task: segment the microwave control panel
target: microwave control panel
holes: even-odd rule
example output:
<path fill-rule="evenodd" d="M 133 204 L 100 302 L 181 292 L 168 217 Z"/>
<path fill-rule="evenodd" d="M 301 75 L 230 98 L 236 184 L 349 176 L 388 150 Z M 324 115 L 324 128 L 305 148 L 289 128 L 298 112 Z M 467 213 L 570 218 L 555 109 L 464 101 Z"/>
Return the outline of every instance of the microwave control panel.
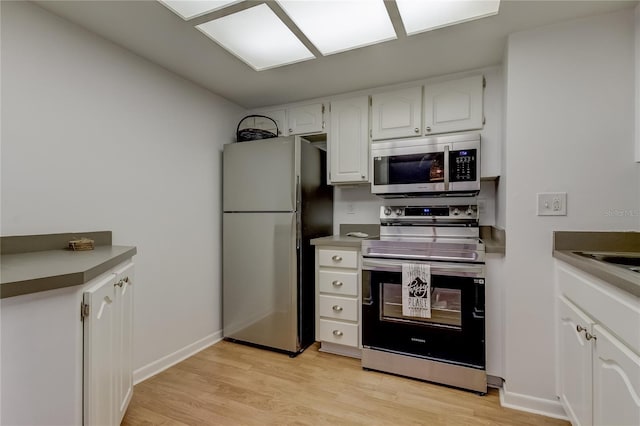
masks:
<path fill-rule="evenodd" d="M 449 178 L 450 182 L 454 182 L 475 181 L 477 178 L 477 158 L 476 149 L 469 149 L 467 150 L 457 150 L 449 152 L 449 165 L 450 169 L 449 174 Z"/>

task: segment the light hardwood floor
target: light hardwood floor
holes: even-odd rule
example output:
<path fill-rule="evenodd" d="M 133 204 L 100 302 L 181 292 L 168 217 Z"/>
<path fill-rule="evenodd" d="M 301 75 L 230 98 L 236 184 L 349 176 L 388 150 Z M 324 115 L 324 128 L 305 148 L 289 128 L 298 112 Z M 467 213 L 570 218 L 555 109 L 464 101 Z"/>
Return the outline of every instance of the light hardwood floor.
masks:
<path fill-rule="evenodd" d="M 360 360 L 319 352 L 317 343 L 293 360 L 286 355 L 233 343 L 222 341 L 136 386 L 130 406 L 124 419 L 124 425 L 366 425 L 569 425 L 567 422 L 500 407 L 498 392 L 492 389 L 486 396 L 387 374 L 361 370 Z"/>

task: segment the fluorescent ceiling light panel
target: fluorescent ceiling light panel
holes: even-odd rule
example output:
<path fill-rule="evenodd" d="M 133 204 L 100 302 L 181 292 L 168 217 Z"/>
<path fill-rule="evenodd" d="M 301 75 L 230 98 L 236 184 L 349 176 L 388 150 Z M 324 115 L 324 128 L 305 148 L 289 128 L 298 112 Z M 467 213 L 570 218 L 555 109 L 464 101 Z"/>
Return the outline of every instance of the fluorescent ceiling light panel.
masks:
<path fill-rule="evenodd" d="M 158 0 L 158 1 L 177 14 L 186 20 L 208 13 L 218 10 L 232 4 L 237 3 L 244 0 Z"/>
<path fill-rule="evenodd" d="M 397 37 L 386 9 L 383 0 L 334 0 L 330 1 L 312 0 L 277 0 L 281 7 L 298 27 L 323 55 L 332 54 L 398 38 Z"/>
<path fill-rule="evenodd" d="M 411 35 L 444 27 L 497 14 L 501 0 L 395 0 L 408 36 Z"/>
<path fill-rule="evenodd" d="M 315 57 L 265 3 L 236 13 L 195 26 L 201 31 L 230 52 L 258 71 L 315 58 Z"/>

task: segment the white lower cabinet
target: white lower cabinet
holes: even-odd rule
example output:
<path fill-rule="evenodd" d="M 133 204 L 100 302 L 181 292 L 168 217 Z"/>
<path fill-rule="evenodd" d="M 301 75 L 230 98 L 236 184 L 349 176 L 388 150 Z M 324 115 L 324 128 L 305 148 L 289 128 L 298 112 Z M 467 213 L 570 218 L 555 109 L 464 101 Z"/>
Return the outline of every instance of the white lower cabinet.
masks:
<path fill-rule="evenodd" d="M 0 394 L 1 400 L 0 425 L 119 425 L 131 398 L 133 387 L 132 365 L 133 263 L 126 261 L 85 284 L 1 299 L 0 309 L 2 376 Z M 84 306 L 88 301 L 88 309 Z"/>
<path fill-rule="evenodd" d="M 557 280 L 559 289 L 558 306 L 558 388 L 560 400 L 572 424 L 576 426 L 602 425 L 631 426 L 640 426 L 640 347 L 637 343 L 640 333 L 640 299 L 613 287 L 602 281 L 560 264 L 557 270 Z"/>
<path fill-rule="evenodd" d="M 574 425 L 592 425 L 592 350 L 591 345 L 584 336 L 584 332 L 593 333 L 593 321 L 570 302 L 565 297 L 561 296 L 559 302 L 559 309 L 560 329 L 559 333 L 560 351 L 559 365 L 560 377 L 560 398 L 567 414 Z"/>
<path fill-rule="evenodd" d="M 321 351 L 360 358 L 361 350 L 360 327 L 361 310 L 360 301 L 360 271 L 359 250 L 355 248 L 321 246 L 316 248 L 316 339 L 321 342 Z"/>
<path fill-rule="evenodd" d="M 133 263 L 129 263 L 88 287 L 84 294 L 84 425 L 105 425 L 120 424 L 131 399 L 133 390 L 132 357 L 133 274 L 134 270 Z"/>
<path fill-rule="evenodd" d="M 631 426 L 640 425 L 640 356 L 632 351 L 601 326 L 595 324 L 594 335 L 597 339 L 594 344 L 593 373 L 593 424 L 598 425 L 627 425 Z"/>
<path fill-rule="evenodd" d="M 133 394 L 133 298 L 134 264 L 130 263 L 116 270 L 115 303 L 116 307 L 114 343 L 114 357 L 117 361 L 115 371 L 115 401 L 117 409 L 116 418 L 119 424 L 123 418 Z"/>

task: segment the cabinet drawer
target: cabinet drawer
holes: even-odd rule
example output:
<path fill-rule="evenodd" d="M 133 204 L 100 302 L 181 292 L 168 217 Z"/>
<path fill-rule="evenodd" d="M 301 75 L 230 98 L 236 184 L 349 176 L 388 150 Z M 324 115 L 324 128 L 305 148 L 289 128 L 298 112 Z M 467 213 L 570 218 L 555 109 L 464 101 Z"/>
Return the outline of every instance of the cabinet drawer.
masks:
<path fill-rule="evenodd" d="M 321 341 L 330 342 L 344 345 L 358 347 L 358 325 L 339 322 L 330 320 L 320 319 L 320 335 L 319 337 Z"/>
<path fill-rule="evenodd" d="M 319 265 L 324 266 L 346 268 L 357 268 L 358 264 L 358 252 L 354 251 L 334 249 L 319 249 Z"/>
<path fill-rule="evenodd" d="M 357 298 L 349 298 L 323 295 L 319 295 L 319 315 L 322 317 L 328 317 L 342 320 L 357 321 L 358 319 L 358 302 Z"/>
<path fill-rule="evenodd" d="M 358 276 L 357 272 L 339 272 L 320 270 L 319 273 L 319 291 L 322 292 L 333 293 L 348 296 L 358 296 Z"/>

